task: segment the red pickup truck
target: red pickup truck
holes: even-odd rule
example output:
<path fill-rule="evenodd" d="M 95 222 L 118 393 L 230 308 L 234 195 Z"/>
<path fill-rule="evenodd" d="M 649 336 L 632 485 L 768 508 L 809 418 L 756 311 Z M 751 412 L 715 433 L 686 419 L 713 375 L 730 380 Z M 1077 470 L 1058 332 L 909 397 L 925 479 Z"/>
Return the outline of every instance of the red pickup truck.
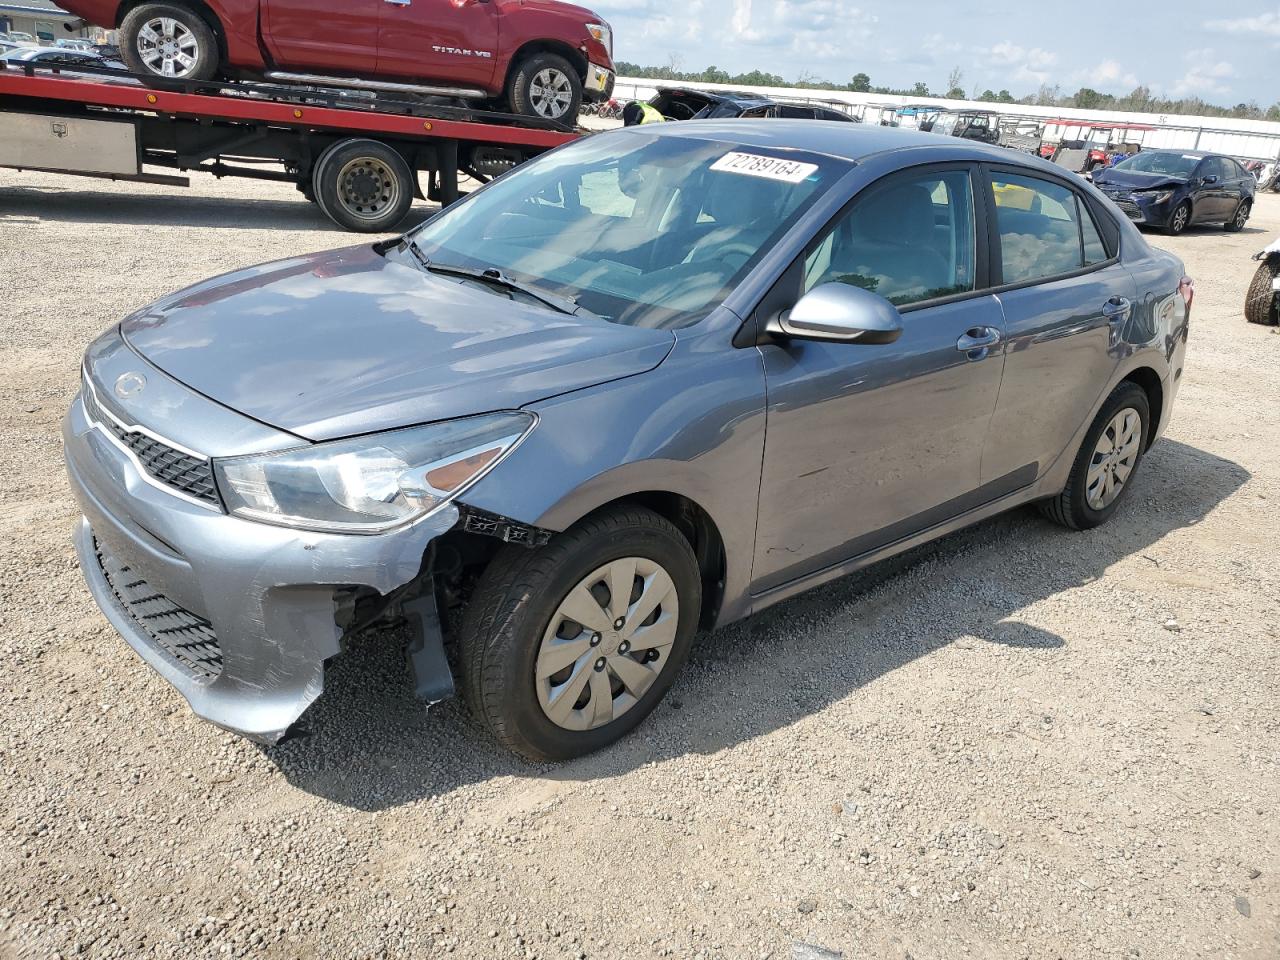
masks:
<path fill-rule="evenodd" d="M 608 99 L 614 80 L 611 27 L 591 10 L 554 0 L 166 0 L 59 0 L 62 7 L 91 24 L 118 31 L 122 56 L 132 71 L 144 77 L 202 80 L 219 75 L 261 77 L 281 82 L 341 86 L 488 102 L 522 114 L 574 123 L 582 99 Z"/>

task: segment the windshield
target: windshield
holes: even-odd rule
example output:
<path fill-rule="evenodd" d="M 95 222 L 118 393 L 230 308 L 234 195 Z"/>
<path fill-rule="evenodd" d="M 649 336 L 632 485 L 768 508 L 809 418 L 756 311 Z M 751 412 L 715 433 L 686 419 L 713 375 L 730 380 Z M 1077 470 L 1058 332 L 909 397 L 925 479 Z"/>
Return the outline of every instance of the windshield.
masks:
<path fill-rule="evenodd" d="M 1202 158 L 1196 156 L 1160 151 L 1146 151 L 1137 154 L 1115 165 L 1113 169 L 1131 172 L 1168 175 L 1189 178 Z"/>
<path fill-rule="evenodd" d="M 564 298 L 609 321 L 628 325 L 668 329 L 689 325 L 711 312 L 829 185 L 849 168 L 844 161 L 780 148 L 743 147 L 726 142 L 621 131 L 587 138 L 517 168 L 471 199 L 434 217 L 412 234 L 423 256 L 434 264 L 494 270 L 527 286 Z"/>

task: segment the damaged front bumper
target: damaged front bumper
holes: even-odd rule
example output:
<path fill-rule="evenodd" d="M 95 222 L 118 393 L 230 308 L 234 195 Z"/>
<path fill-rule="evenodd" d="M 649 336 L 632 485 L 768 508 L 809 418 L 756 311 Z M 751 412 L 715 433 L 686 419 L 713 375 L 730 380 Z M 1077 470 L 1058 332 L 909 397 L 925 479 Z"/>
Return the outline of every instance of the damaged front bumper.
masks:
<path fill-rule="evenodd" d="M 360 587 L 385 595 L 418 578 L 429 543 L 455 526 L 459 511 L 451 505 L 412 525 L 376 536 L 311 533 L 244 520 L 170 490 L 147 474 L 136 454 L 119 437 L 90 420 L 82 394 L 73 403 L 62 426 L 70 482 L 83 514 L 74 538 L 84 578 L 103 613 L 143 659 L 180 691 L 196 714 L 220 726 L 264 743 L 277 743 L 323 690 L 324 662 L 340 652 L 343 629 L 337 619 L 338 601 Z M 147 367 L 146 402 L 172 425 L 182 422 L 202 426 L 222 441 L 263 448 L 299 440 L 239 417 Z M 95 384 L 110 384 L 139 365 L 137 356 L 110 343 L 90 354 Z M 138 422 L 116 404 L 117 424 Z M 175 446 L 192 448 L 191 438 L 174 437 Z"/>

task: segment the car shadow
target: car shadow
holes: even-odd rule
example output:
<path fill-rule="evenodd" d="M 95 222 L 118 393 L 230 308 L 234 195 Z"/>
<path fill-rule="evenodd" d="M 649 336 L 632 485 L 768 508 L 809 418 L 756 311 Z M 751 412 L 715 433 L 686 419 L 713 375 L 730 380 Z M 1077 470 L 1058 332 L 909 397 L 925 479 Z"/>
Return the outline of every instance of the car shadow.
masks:
<path fill-rule="evenodd" d="M 0 185 L 0 222 L 28 219 L 35 222 L 61 222 L 102 225 L 253 229 L 280 231 L 342 231 L 315 204 L 308 202 L 299 193 L 296 200 L 276 200 L 230 197 L 211 197 L 182 192 L 171 194 L 125 194 L 118 192 L 10 185 Z M 419 200 L 397 227 L 407 229 L 420 223 L 432 210 Z"/>
<path fill-rule="evenodd" d="M 752 618 L 698 637 L 690 661 L 667 698 L 638 730 L 614 746 L 589 757 L 559 765 L 530 764 L 503 751 L 456 698 L 428 711 L 411 694 L 401 638 L 386 635 L 364 642 L 335 661 L 326 677 L 326 693 L 303 718 L 310 735 L 264 751 L 292 785 L 307 792 L 363 811 L 384 809 L 447 793 L 461 785 L 499 777 L 581 782 L 617 776 L 641 765 L 689 753 L 711 754 L 799 721 L 909 663 L 959 641 L 966 650 L 997 643 L 1032 658 L 1051 655 L 1066 644 L 1062 637 L 1019 621 L 1018 612 L 1046 598 L 1099 579 L 1116 562 L 1145 554 L 1168 533 L 1196 524 L 1247 481 L 1251 475 L 1236 463 L 1168 439 L 1152 449 L 1127 502 L 1106 526 L 1074 534 L 1051 524 L 1031 508 L 1013 511 L 777 605 Z"/>

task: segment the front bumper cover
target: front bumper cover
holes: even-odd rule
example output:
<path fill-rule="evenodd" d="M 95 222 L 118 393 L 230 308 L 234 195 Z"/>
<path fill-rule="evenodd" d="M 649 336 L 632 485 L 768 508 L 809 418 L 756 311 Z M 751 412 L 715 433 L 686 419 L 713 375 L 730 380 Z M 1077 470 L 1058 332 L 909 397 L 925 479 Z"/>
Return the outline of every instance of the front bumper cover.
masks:
<path fill-rule="evenodd" d="M 266 744 L 279 742 L 323 689 L 324 661 L 339 653 L 342 630 L 336 620 L 335 596 L 365 586 L 384 595 L 418 577 L 430 541 L 454 527 L 459 513 L 452 504 L 414 525 L 377 536 L 317 534 L 243 520 L 186 500 L 144 478 L 135 461 L 104 430 L 92 424 L 78 395 L 63 422 L 65 456 L 72 489 L 84 514 L 74 537 L 83 575 L 102 612 L 142 658 L 179 690 L 196 714 L 220 726 Z M 206 622 L 215 636 L 221 662 L 213 677 L 193 671 L 155 638 L 148 612 L 122 598 L 102 567 L 99 549 L 130 570 L 165 606 Z M 202 404 L 211 420 L 228 412 L 151 369 L 153 401 L 181 405 L 198 423 Z M 112 383 L 113 359 L 108 355 L 94 381 Z M 121 360 L 136 367 L 137 357 Z"/>
<path fill-rule="evenodd" d="M 616 77 L 614 71 L 589 62 L 584 87 L 584 96 L 589 100 L 608 100 L 612 95 Z"/>

